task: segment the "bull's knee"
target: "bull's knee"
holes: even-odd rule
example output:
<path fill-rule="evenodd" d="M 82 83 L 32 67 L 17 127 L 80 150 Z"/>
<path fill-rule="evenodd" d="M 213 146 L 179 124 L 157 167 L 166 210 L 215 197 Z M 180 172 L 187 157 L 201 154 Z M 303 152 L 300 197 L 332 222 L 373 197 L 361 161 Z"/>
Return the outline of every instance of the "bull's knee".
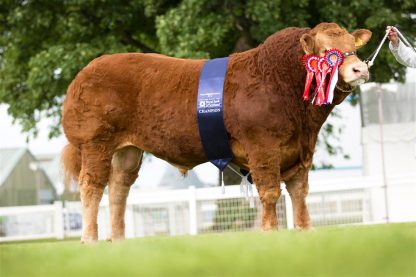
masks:
<path fill-rule="evenodd" d="M 259 197 L 261 201 L 263 210 L 262 213 L 262 229 L 265 231 L 272 230 L 276 230 L 278 226 L 277 220 L 276 205 L 279 198 L 281 194 L 281 190 L 279 186 L 274 187 L 266 188 L 259 188 Z"/>
<path fill-rule="evenodd" d="M 287 190 L 291 198 L 301 199 L 305 199 L 308 194 L 308 186 L 303 184 L 295 186 L 293 186 L 287 185 Z"/>
<path fill-rule="evenodd" d="M 271 187 L 273 188 L 261 189 L 260 188 L 259 196 L 262 203 L 262 204 L 269 205 L 275 205 L 277 202 L 281 194 L 281 190 L 280 187 Z"/>

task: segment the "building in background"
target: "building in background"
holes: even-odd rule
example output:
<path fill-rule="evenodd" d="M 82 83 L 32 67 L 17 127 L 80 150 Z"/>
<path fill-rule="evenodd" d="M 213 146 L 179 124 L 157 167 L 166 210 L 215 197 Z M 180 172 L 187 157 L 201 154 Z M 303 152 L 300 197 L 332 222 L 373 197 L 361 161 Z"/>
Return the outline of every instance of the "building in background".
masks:
<path fill-rule="evenodd" d="M 36 205 L 41 204 L 51 204 L 56 200 L 57 196 L 56 190 L 51 181 L 36 159 L 27 148 L 10 148 L 8 149 L 0 149 L 0 207 L 9 206 Z"/>
<path fill-rule="evenodd" d="M 399 84 L 395 83 L 382 85 L 376 84 L 370 84 L 363 86 L 361 97 L 362 117 L 362 136 L 363 158 L 363 175 L 382 175 L 384 170 L 385 176 L 405 175 L 416 172 L 416 82 L 408 82 L 404 84 Z"/>
<path fill-rule="evenodd" d="M 376 176 L 380 178 L 383 184 L 384 191 L 371 194 L 371 201 L 373 208 L 373 217 L 383 219 L 389 222 L 407 221 L 415 218 L 415 204 L 414 197 L 416 189 L 416 85 L 414 81 L 403 84 L 392 83 L 388 84 L 369 84 L 362 87 L 361 99 L 362 119 L 362 142 L 363 160 L 362 164 L 364 176 Z M 409 183 L 413 185 L 403 185 Z"/>

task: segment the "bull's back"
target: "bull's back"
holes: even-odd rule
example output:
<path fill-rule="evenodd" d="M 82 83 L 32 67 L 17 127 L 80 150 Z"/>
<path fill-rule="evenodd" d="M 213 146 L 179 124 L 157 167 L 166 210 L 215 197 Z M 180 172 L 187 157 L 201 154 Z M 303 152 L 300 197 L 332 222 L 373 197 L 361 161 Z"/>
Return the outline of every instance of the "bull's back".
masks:
<path fill-rule="evenodd" d="M 193 60 L 177 59 L 155 54 L 147 54 L 144 63 L 146 65 L 143 71 L 138 75 L 140 86 L 137 101 L 138 112 L 137 115 L 137 129 L 134 131 L 137 135 L 137 143 L 143 149 L 173 163 L 187 166 L 187 163 L 194 161 L 200 161 L 205 158 L 200 140 L 197 122 L 196 105 L 198 86 L 200 74 L 204 61 L 202 60 Z"/>
<path fill-rule="evenodd" d="M 189 60 L 172 58 L 156 54 L 129 53 L 123 54 L 106 55 L 96 59 L 86 66 L 77 76 L 69 87 L 64 105 L 63 116 L 63 127 L 69 141 L 76 144 L 94 140 L 112 139 L 121 144 L 129 140 L 145 150 L 162 155 L 169 148 L 178 147 L 177 141 L 193 143 L 198 136 L 198 131 L 196 123 L 196 98 L 199 76 L 204 60 Z"/>

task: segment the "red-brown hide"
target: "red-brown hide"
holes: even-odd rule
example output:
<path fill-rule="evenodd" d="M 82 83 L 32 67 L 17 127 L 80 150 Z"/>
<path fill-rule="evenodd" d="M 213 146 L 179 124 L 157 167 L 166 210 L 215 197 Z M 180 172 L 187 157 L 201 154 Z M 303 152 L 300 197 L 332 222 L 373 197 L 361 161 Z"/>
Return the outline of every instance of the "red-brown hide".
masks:
<path fill-rule="evenodd" d="M 148 152 L 173 164 L 184 171 L 207 161 L 202 146 L 197 123 L 196 104 L 199 76 L 205 60 L 178 59 L 156 54 L 127 53 L 102 56 L 94 60 L 79 73 L 69 87 L 63 110 L 63 127 L 70 144 L 72 158 L 64 157 L 67 169 L 76 178 L 80 177 L 81 187 L 99 187 L 107 184 L 111 171 L 111 158 L 117 150 L 129 145 Z M 274 34 L 258 47 L 248 51 L 230 55 L 224 89 L 224 118 L 234 156 L 233 163 L 250 170 L 256 183 L 263 206 L 263 229 L 276 228 L 275 204 L 280 194 L 280 180 L 287 181 L 287 186 L 294 202 L 307 195 L 307 172 L 311 166 L 314 149 L 319 130 L 334 106 L 318 107 L 302 101 L 302 95 L 306 73 L 300 61 L 304 53 L 300 40 L 303 34 L 316 34 L 316 28 L 326 29 L 327 25 L 323 24 L 313 29 L 288 28 Z M 309 217 L 304 215 L 306 208 L 295 209 L 295 223 L 304 229 L 310 225 Z M 345 42 L 334 33 L 331 38 L 342 51 L 355 51 L 354 40 Z M 336 89 L 334 103 L 339 103 L 349 94 Z M 332 23 L 332 29 L 342 33 L 347 32 Z M 94 193 L 89 190 L 85 194 L 93 198 Z M 349 87 L 340 80 L 339 86 Z M 300 206 L 304 205 L 304 200 L 299 200 Z"/>

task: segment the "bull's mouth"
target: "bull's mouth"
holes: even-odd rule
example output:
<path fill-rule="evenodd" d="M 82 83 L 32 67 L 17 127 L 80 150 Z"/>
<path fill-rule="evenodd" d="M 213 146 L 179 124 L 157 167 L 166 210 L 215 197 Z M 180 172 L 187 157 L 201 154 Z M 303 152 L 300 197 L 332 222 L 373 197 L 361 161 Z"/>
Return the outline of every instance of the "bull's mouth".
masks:
<path fill-rule="evenodd" d="M 358 79 L 348 83 L 350 86 L 355 87 L 356 87 L 363 84 L 367 81 L 368 81 L 368 78 L 360 78 Z"/>
<path fill-rule="evenodd" d="M 345 79 L 344 82 L 345 83 L 352 87 L 356 87 L 365 83 L 369 80 L 369 74 L 362 74 L 362 75 L 355 79 L 354 80 L 345 82 Z"/>
<path fill-rule="evenodd" d="M 350 92 L 360 85 L 361 85 L 368 81 L 369 79 L 369 77 L 367 76 L 363 76 L 355 80 L 348 82 L 346 82 L 342 80 L 338 82 L 337 86 L 336 86 L 338 90 L 345 92 Z"/>
<path fill-rule="evenodd" d="M 347 83 L 343 82 L 339 82 L 336 86 L 336 89 L 340 91 L 345 93 L 349 93 L 353 91 L 356 88 L 352 86 Z"/>
<path fill-rule="evenodd" d="M 341 82 L 347 84 L 352 87 L 356 87 L 365 83 L 368 81 L 370 76 L 368 72 L 361 73 L 361 74 L 357 76 L 346 76 L 348 77 L 344 79 L 340 79 L 344 82 Z"/>
<path fill-rule="evenodd" d="M 362 78 L 360 78 L 350 82 L 345 82 L 343 79 L 339 80 L 336 86 L 337 89 L 342 92 L 349 93 L 353 91 L 357 86 L 362 84 L 365 83 L 366 80 Z"/>

